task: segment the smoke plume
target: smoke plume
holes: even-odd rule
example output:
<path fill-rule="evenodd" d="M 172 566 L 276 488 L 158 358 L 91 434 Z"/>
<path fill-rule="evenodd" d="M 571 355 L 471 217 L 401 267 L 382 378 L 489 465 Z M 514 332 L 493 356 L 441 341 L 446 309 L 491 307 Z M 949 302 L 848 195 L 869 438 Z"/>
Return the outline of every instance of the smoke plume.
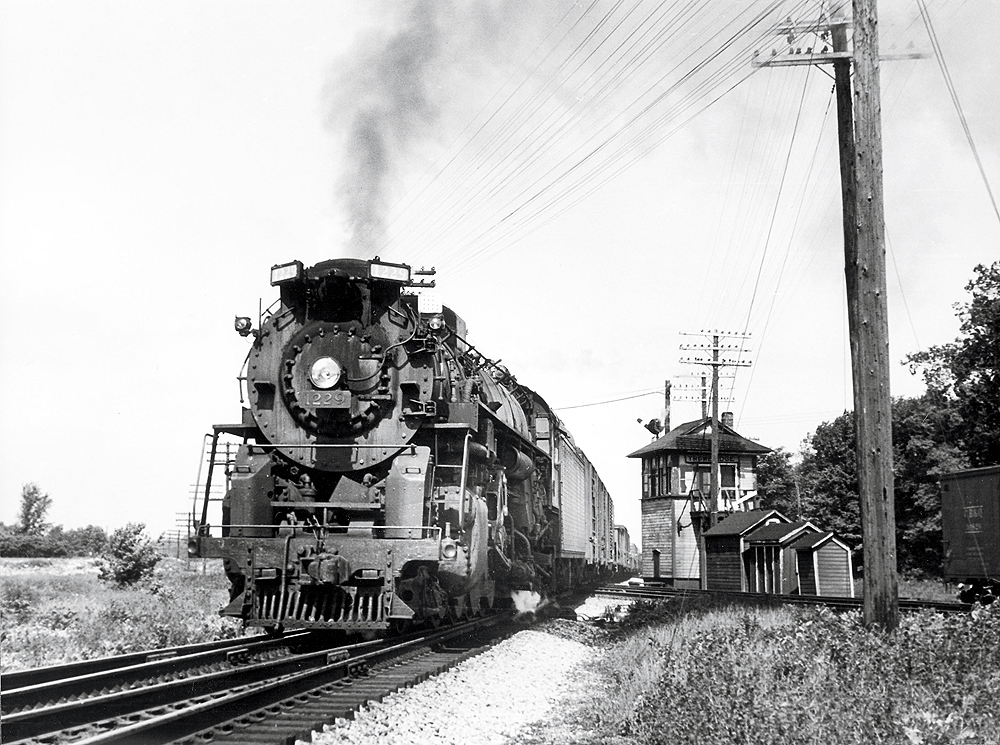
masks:
<path fill-rule="evenodd" d="M 337 61 L 327 87 L 328 125 L 345 148 L 335 192 L 347 215 L 353 256 L 372 257 L 384 243 L 388 215 L 402 171 L 417 164 L 427 167 L 433 155 L 418 163 L 427 146 L 454 136 L 448 124 L 461 120 L 464 125 L 472 100 L 491 88 L 499 74 L 518 59 L 518 50 L 529 28 L 546 28 L 552 8 L 566 3 L 523 0 L 484 0 L 453 3 L 446 0 L 417 0 L 374 5 L 379 27 L 362 36 L 346 56 Z"/>
<path fill-rule="evenodd" d="M 442 30 L 440 24 L 443 4 L 422 0 L 410 6 L 394 31 L 374 31 L 356 45 L 348 57 L 339 63 L 337 79 L 330 84 L 330 126 L 344 136 L 345 152 L 343 171 L 337 185 L 337 194 L 346 208 L 352 239 L 352 252 L 357 256 L 370 256 L 376 251 L 384 235 L 386 211 L 396 164 L 405 157 L 412 145 L 423 138 L 438 118 L 438 105 L 433 99 L 430 88 L 438 72 Z"/>

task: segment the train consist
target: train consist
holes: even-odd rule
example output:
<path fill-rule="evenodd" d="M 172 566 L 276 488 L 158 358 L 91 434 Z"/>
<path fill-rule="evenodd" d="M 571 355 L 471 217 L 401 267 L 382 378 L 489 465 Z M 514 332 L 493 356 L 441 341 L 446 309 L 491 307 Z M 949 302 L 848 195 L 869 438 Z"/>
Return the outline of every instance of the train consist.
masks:
<path fill-rule="evenodd" d="M 240 424 L 214 426 L 199 529 L 188 547 L 192 557 L 222 558 L 231 584 L 231 602 L 221 612 L 270 631 L 304 628 L 373 633 L 463 617 L 510 604 L 513 595 L 526 591 L 546 595 L 620 574 L 629 560 L 627 531 L 613 523 L 614 505 L 597 472 L 546 402 L 466 341 L 466 323 L 447 307 L 422 308 L 416 292 L 434 284 L 405 264 L 339 258 L 307 267 L 298 261 L 271 268 L 271 284 L 279 288 L 280 300 L 254 324 L 249 317 L 236 317 L 236 330 L 253 341 L 242 378 L 248 404 Z M 225 463 L 226 487 L 218 526 L 209 522 L 214 465 Z M 224 439 L 239 441 L 232 458 L 221 457 Z"/>
<path fill-rule="evenodd" d="M 945 581 L 957 583 L 960 588 L 959 598 L 964 602 L 992 603 L 1000 594 L 1000 466 L 962 470 L 940 477 L 943 544 L 943 574 Z"/>

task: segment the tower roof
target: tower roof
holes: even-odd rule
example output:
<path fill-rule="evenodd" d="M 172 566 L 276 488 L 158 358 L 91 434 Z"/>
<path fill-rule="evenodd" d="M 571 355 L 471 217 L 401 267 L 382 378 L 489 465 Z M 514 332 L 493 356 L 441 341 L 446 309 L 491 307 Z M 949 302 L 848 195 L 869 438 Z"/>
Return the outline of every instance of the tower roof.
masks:
<path fill-rule="evenodd" d="M 701 419 L 684 423 L 672 429 L 667 433 L 627 456 L 631 458 L 640 458 L 649 454 L 662 452 L 667 453 L 711 452 L 712 422 L 711 417 L 706 417 Z M 719 421 L 719 452 L 730 454 L 760 454 L 771 452 L 770 448 L 742 437 L 735 430 Z"/>

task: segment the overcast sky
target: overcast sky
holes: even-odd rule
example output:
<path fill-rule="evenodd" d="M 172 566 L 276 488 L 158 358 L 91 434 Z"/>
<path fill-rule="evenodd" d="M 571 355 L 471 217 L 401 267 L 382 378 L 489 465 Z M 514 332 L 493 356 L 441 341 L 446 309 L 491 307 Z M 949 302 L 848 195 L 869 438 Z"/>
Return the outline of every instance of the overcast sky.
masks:
<path fill-rule="evenodd" d="M 379 253 L 388 260 L 437 266 L 437 296 L 467 320 L 471 340 L 557 408 L 616 500 L 617 517 L 639 538 L 639 463 L 624 457 L 650 440 L 636 420 L 660 416 L 664 379 L 673 378 L 678 398 L 700 368 L 679 363 L 686 332 L 716 328 L 749 333 L 751 368 L 739 368 L 731 404 L 741 434 L 794 452 L 809 432 L 851 407 L 835 123 L 828 68 L 751 69 L 751 47 L 731 49 L 735 66 L 711 89 L 692 79 L 660 95 L 657 76 L 723 58 L 726 23 L 740 14 L 722 3 L 633 74 L 587 56 L 574 69 L 554 62 L 567 48 L 588 51 L 584 25 L 569 25 L 584 9 L 559 0 L 544 3 L 216 2 L 0 2 L 0 331 L 3 426 L 0 432 L 0 521 L 13 522 L 22 485 L 33 480 L 54 498 L 50 519 L 68 527 L 146 522 L 153 533 L 169 529 L 189 506 L 204 434 L 214 424 L 241 418 L 237 380 L 249 344 L 231 329 L 234 314 L 255 316 L 277 296 L 267 282 L 271 264 Z M 1000 225 L 935 57 L 883 63 L 882 85 L 891 359 L 952 340 L 959 333 L 954 311 L 977 264 L 1000 259 Z M 995 51 L 1000 5 L 992 0 L 927 2 L 951 78 L 994 194 L 1000 192 L 1000 66 Z M 587 152 L 579 183 L 548 207 L 530 212 L 557 191 L 545 185 L 559 162 L 532 161 L 526 200 L 495 213 L 522 189 L 512 173 L 535 142 L 546 158 Z M 552 108 L 507 146 L 473 138 L 470 122 L 497 126 L 516 97 L 530 91 Z M 932 51 L 915 2 L 880 3 L 885 47 Z M 593 174 L 585 170 L 610 151 L 593 137 L 620 124 L 648 126 L 650 134 Z M 357 121 L 382 113 L 392 121 L 377 184 L 368 180 L 373 157 Z M 657 119 L 646 113 L 626 122 L 627 103 L 648 92 L 678 109 Z M 894 365 L 893 394 L 918 395 L 921 381 Z M 381 55 L 402 40 L 419 52 L 383 67 Z M 673 424 L 699 417 L 698 402 L 675 400 Z M 581 112 L 546 140 L 549 124 L 570 109 Z M 787 3 L 804 19 L 815 18 L 819 3 Z M 384 108 L 382 94 L 397 95 L 395 108 Z M 779 6 L 767 23 L 789 15 Z"/>

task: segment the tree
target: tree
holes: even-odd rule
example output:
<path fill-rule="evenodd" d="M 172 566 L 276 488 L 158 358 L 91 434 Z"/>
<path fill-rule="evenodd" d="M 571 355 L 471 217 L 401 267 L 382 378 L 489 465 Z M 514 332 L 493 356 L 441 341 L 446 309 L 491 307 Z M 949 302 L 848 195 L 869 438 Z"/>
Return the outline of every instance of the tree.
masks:
<path fill-rule="evenodd" d="M 108 545 L 108 537 L 106 531 L 99 526 L 87 525 L 87 526 L 66 531 L 65 535 L 71 554 L 81 556 L 100 556 Z"/>
<path fill-rule="evenodd" d="M 961 447 L 962 420 L 955 402 L 937 393 L 930 391 L 919 398 L 900 398 L 893 401 L 893 438 L 895 481 L 895 506 L 899 568 L 910 573 L 939 574 L 942 560 L 941 513 L 939 477 L 943 474 L 967 467 L 968 463 Z"/>
<path fill-rule="evenodd" d="M 939 475 L 967 467 L 959 433 L 965 428 L 956 403 L 939 393 L 930 391 L 919 398 L 894 398 L 892 406 L 893 433 L 894 495 L 899 569 L 911 573 L 939 574 L 941 565 L 941 531 Z M 802 518 L 812 520 L 822 529 L 833 529 L 854 548 L 860 545 L 862 536 L 856 467 L 853 413 L 846 412 L 832 422 L 821 424 L 809 439 L 798 471 L 802 490 Z"/>
<path fill-rule="evenodd" d="M 912 372 L 921 371 L 929 391 L 957 402 L 957 410 L 962 419 L 961 432 L 969 462 L 973 467 L 1000 464 L 1000 260 L 988 267 L 981 265 L 975 267 L 976 276 L 964 287 L 972 296 L 968 303 L 954 305 L 960 321 L 961 336 L 952 343 L 934 347 L 906 357 Z"/>
<path fill-rule="evenodd" d="M 151 579 L 156 565 L 162 557 L 157 553 L 151 541 L 145 534 L 145 525 L 141 523 L 129 523 L 123 527 L 115 530 L 108 540 L 108 544 L 102 556 L 103 564 L 100 569 L 99 577 L 102 581 L 111 582 L 120 587 L 130 586 Z"/>
<path fill-rule="evenodd" d="M 90 525 L 80 528 L 65 530 L 60 524 L 50 530 L 46 537 L 49 542 L 61 545 L 68 556 L 100 556 L 107 546 L 108 536 L 104 529 L 98 526 Z"/>
<path fill-rule="evenodd" d="M 37 484 L 30 482 L 23 485 L 19 512 L 18 525 L 19 532 L 32 536 L 41 536 L 45 534 L 49 526 L 44 520 L 51 505 L 51 497 L 47 494 L 43 494 Z"/>
<path fill-rule="evenodd" d="M 757 484 L 757 491 L 760 498 L 760 507 L 764 509 L 776 509 L 790 518 L 799 519 L 800 511 L 797 478 L 791 459 L 792 454 L 779 447 L 777 450 L 764 454 L 758 458 L 756 470 Z"/>
<path fill-rule="evenodd" d="M 815 522 L 818 528 L 835 531 L 853 550 L 861 544 L 860 502 L 855 455 L 855 434 L 853 413 L 846 412 L 831 422 L 823 422 L 807 440 L 799 470 L 802 498 L 802 518 Z"/>

